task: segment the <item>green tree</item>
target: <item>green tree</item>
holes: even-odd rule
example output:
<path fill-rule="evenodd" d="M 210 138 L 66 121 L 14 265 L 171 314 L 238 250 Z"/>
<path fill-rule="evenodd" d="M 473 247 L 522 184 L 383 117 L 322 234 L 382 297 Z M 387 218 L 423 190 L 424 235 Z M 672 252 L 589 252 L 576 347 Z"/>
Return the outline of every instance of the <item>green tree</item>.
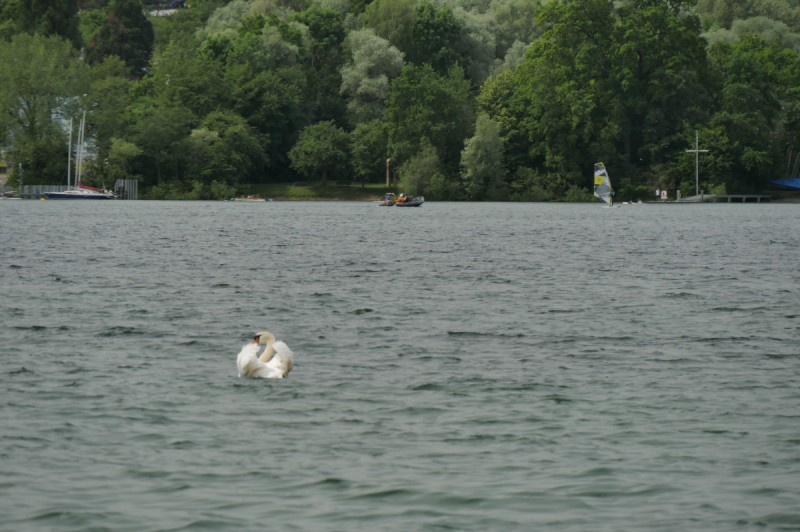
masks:
<path fill-rule="evenodd" d="M 469 196 L 474 199 L 485 199 L 495 200 L 504 199 L 507 195 L 504 178 L 505 172 L 503 165 L 503 142 L 500 137 L 498 125 L 485 114 L 479 114 L 476 124 L 475 135 L 466 141 L 462 153 L 461 159 L 462 173 L 466 191 Z"/>
<path fill-rule="evenodd" d="M 414 7 L 415 0 L 375 0 L 367 6 L 362 18 L 366 25 L 374 30 L 377 36 L 384 38 L 406 55 L 414 47 L 412 32 L 415 19 Z"/>
<path fill-rule="evenodd" d="M 381 180 L 385 176 L 386 160 L 388 156 L 388 143 L 386 123 L 376 119 L 371 122 L 358 124 L 350 135 L 352 145 L 351 147 L 352 157 L 351 162 L 355 175 L 362 179 L 362 188 L 365 181 Z"/>
<path fill-rule="evenodd" d="M 404 192 L 416 196 L 424 196 L 428 199 L 435 200 L 453 200 L 460 199 L 458 184 L 452 180 L 447 178 L 447 172 L 443 166 L 435 147 L 425 141 L 419 152 L 404 163 L 398 170 L 400 177 L 400 185 Z"/>
<path fill-rule="evenodd" d="M 497 54 L 499 58 L 505 56 L 507 51 L 516 42 L 528 44 L 540 37 L 543 31 L 539 25 L 537 18 L 540 2 L 528 0 L 492 0 L 490 7 L 490 13 L 496 28 L 497 42 Z"/>
<path fill-rule="evenodd" d="M 142 173 L 150 183 L 162 185 L 169 180 L 177 180 L 181 179 L 180 164 L 184 155 L 184 139 L 190 134 L 192 127 L 196 122 L 196 117 L 187 109 L 181 105 L 148 97 L 139 98 L 130 105 L 127 114 L 131 123 L 131 141 L 143 149 L 146 156 Z"/>
<path fill-rule="evenodd" d="M 383 117 L 385 110 L 385 102 L 388 97 L 390 80 L 398 76 L 403 70 L 403 54 L 384 39 L 375 35 L 373 30 L 367 28 L 349 33 L 346 42 L 346 47 L 352 60 L 341 69 L 342 82 L 340 93 L 349 96 L 348 109 L 352 123 L 369 122 Z"/>
<path fill-rule="evenodd" d="M 800 83 L 800 60 L 795 52 L 783 50 L 778 42 L 768 43 L 752 34 L 735 44 L 717 43 L 711 48 L 710 65 L 712 101 L 707 122 L 685 127 L 683 138 L 686 149 L 694 142 L 693 129 L 699 129 L 702 146 L 709 149 L 709 153 L 700 157 L 701 175 L 706 183 L 705 190 L 724 184 L 729 192 L 749 192 L 762 190 L 768 180 L 785 172 L 787 148 L 792 144 L 792 138 L 800 138 L 800 92 L 797 88 Z M 676 175 L 694 186 L 693 159 L 676 153 L 675 158 Z"/>
<path fill-rule="evenodd" d="M 460 29 L 454 17 L 452 8 L 445 6 L 438 7 L 428 1 L 422 1 L 415 6 L 414 13 L 415 17 L 412 32 L 414 44 L 408 55 L 409 60 L 419 65 L 429 64 L 441 75 L 446 73 L 458 62 L 459 58 L 455 51 L 455 47 L 460 35 Z M 462 63 L 462 68 L 469 67 Z"/>
<path fill-rule="evenodd" d="M 105 17 L 102 24 L 92 35 L 86 51 L 86 59 L 90 64 L 100 62 L 107 56 L 115 55 L 121 58 L 128 66 L 132 75 L 140 78 L 148 65 L 154 42 L 154 33 L 152 25 L 143 12 L 143 7 L 140 0 L 112 0 L 105 12 Z"/>
<path fill-rule="evenodd" d="M 236 66 L 228 69 L 226 73 L 227 86 L 232 87 L 230 95 L 234 111 L 246 119 L 259 133 L 271 173 L 275 175 L 282 175 L 289 165 L 288 154 L 298 138 L 298 134 L 310 121 L 310 110 L 305 98 L 307 91 L 307 79 L 303 72 L 296 68 L 283 67 L 255 74 L 244 66 Z"/>
<path fill-rule="evenodd" d="M 109 160 L 113 169 L 109 173 L 111 178 L 129 179 L 132 177 L 130 171 L 130 162 L 137 157 L 141 156 L 143 152 L 139 147 L 134 144 L 114 137 L 111 141 L 111 147 L 109 151 Z"/>
<path fill-rule="evenodd" d="M 129 93 L 132 84 L 129 78 L 129 71 L 125 63 L 116 56 L 108 56 L 103 62 L 94 64 L 88 71 L 90 86 L 86 100 L 86 106 L 90 111 L 87 117 L 93 137 L 93 143 L 99 165 L 98 171 L 102 172 L 103 163 L 109 156 L 114 138 L 122 139 L 126 137 L 128 128 L 125 112 L 130 102 Z"/>
<path fill-rule="evenodd" d="M 58 121 L 70 116 L 76 103 L 75 97 L 86 89 L 83 63 L 79 60 L 73 47 L 58 36 L 29 35 L 24 33 L 15 35 L 10 42 L 0 42 L 0 70 L 4 77 L 0 87 L 0 110 L 7 128 L 7 133 L 15 147 L 14 160 L 23 164 L 26 184 L 39 184 L 58 183 L 66 173 L 66 136 Z"/>
<path fill-rule="evenodd" d="M 21 31 L 32 34 L 36 33 L 45 36 L 60 36 L 71 42 L 75 48 L 80 48 L 81 40 L 77 0 L 16 0 L 16 14 L 16 26 Z"/>
<path fill-rule="evenodd" d="M 302 132 L 298 141 L 289 154 L 292 168 L 304 175 L 310 176 L 319 172 L 322 177 L 322 186 L 326 186 L 329 171 L 345 164 L 348 158 L 349 142 L 348 134 L 342 129 L 336 127 L 334 121 L 327 121 L 305 128 Z"/>
<path fill-rule="evenodd" d="M 341 45 L 345 37 L 345 32 L 342 13 L 331 9 L 313 6 L 307 10 L 293 15 L 292 20 L 307 26 L 311 37 L 311 42 L 307 53 L 310 70 L 308 74 L 308 88 L 312 93 L 315 106 L 314 113 L 316 118 L 322 120 L 334 119 L 343 124 L 345 109 L 338 93 L 341 85 L 341 76 L 339 71 L 343 57 Z"/>
<path fill-rule="evenodd" d="M 0 0 L 0 40 L 10 40 L 13 35 L 17 32 L 17 27 L 15 19 L 16 11 L 16 0 Z"/>
<path fill-rule="evenodd" d="M 686 13 L 689 3 L 683 0 L 660 2 L 632 0 L 615 9 L 611 0 L 580 0 L 566 4 L 552 3 L 542 8 L 539 21 L 551 27 L 529 50 L 526 62 L 517 69 L 513 112 L 521 117 L 520 126 L 531 144 L 531 162 L 570 180 L 589 181 L 588 169 L 597 158 L 611 164 L 626 163 L 625 169 L 659 162 L 675 149 L 685 120 L 699 118 L 700 85 L 697 80 L 705 65 L 705 43 L 701 37 L 698 17 Z"/>
<path fill-rule="evenodd" d="M 187 178 L 205 181 L 216 180 L 230 184 L 235 184 L 248 177 L 257 169 L 261 169 L 266 160 L 256 132 L 241 116 L 229 111 L 215 111 L 205 117 L 199 128 L 192 131 L 188 140 L 190 145 Z"/>
<path fill-rule="evenodd" d="M 470 82 L 464 79 L 463 70 L 458 67 L 451 69 L 447 76 L 440 76 L 428 65 L 418 66 L 407 64 L 401 75 L 391 83 L 391 92 L 387 109 L 389 148 L 392 158 L 396 165 L 401 165 L 416 154 L 425 139 L 435 147 L 444 165 L 453 176 L 457 174 L 461 148 L 472 126 L 473 115 Z"/>

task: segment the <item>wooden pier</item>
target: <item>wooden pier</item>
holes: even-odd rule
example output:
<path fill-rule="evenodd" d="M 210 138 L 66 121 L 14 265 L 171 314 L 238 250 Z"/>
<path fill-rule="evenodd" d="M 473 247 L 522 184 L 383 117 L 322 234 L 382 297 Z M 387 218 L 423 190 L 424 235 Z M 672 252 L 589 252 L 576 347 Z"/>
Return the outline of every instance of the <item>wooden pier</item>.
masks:
<path fill-rule="evenodd" d="M 678 204 L 701 203 L 715 203 L 719 202 L 736 203 L 758 203 L 771 201 L 773 197 L 769 195 L 748 194 L 728 195 L 722 195 L 702 194 L 671 201 L 651 201 L 645 202 L 651 204 Z"/>

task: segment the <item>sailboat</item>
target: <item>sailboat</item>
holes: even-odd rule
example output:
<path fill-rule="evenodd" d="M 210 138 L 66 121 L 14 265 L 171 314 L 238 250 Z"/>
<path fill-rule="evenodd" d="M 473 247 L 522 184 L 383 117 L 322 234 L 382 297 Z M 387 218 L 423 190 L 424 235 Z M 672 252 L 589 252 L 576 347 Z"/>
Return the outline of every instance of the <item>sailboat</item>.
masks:
<path fill-rule="evenodd" d="M 607 203 L 607 208 L 617 208 L 618 206 L 613 206 L 613 193 L 608 173 L 603 163 L 595 163 L 594 184 L 594 195 Z"/>
<path fill-rule="evenodd" d="M 67 190 L 62 192 L 46 192 L 45 196 L 49 199 L 114 199 L 113 193 L 90 187 L 83 185 L 80 181 L 81 175 L 85 140 L 84 135 L 86 113 L 85 110 L 80 125 L 78 142 L 76 143 L 78 154 L 76 161 L 76 167 L 75 186 L 72 186 L 71 181 L 72 153 L 72 140 L 73 122 L 71 118 L 70 123 L 69 148 L 68 157 L 68 167 Z"/>

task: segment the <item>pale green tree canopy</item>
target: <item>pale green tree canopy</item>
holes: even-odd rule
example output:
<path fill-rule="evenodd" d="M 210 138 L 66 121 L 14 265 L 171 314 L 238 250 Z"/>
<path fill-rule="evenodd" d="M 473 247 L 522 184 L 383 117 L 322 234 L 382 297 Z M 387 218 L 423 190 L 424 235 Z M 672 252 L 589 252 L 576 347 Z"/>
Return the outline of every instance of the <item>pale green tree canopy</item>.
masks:
<path fill-rule="evenodd" d="M 467 194 L 473 199 L 481 199 L 485 198 L 496 199 L 503 185 L 505 172 L 503 165 L 503 158 L 504 148 L 502 139 L 500 138 L 498 125 L 487 114 L 480 114 L 477 119 L 475 135 L 466 141 L 461 157 L 462 174 Z"/>
<path fill-rule="evenodd" d="M 14 144 L 17 154 L 16 159 L 24 165 L 27 183 L 48 182 L 60 179 L 60 174 L 66 170 L 66 150 L 65 133 L 60 124 L 60 119 L 66 120 L 70 115 L 77 115 L 78 97 L 83 95 L 88 86 L 85 66 L 70 43 L 57 36 L 30 35 L 22 33 L 14 36 L 10 42 L 0 41 L 0 72 L 4 73 L 3 81 L 0 85 L 0 108 L 7 135 Z"/>
<path fill-rule="evenodd" d="M 322 179 L 322 185 L 326 186 L 329 171 L 340 165 L 344 165 L 348 159 L 349 143 L 348 134 L 342 129 L 336 127 L 334 121 L 325 121 L 303 129 L 299 139 L 289 154 L 291 161 L 291 167 L 303 175 L 311 176 L 320 172 Z"/>
<path fill-rule="evenodd" d="M 383 117 L 385 106 L 384 102 L 388 98 L 390 81 L 401 73 L 403 66 L 403 54 L 386 40 L 375 35 L 373 30 L 366 28 L 361 30 L 351 32 L 345 42 L 345 48 L 353 59 L 341 69 L 342 81 L 340 93 L 349 97 L 348 107 L 353 123 L 367 122 Z"/>

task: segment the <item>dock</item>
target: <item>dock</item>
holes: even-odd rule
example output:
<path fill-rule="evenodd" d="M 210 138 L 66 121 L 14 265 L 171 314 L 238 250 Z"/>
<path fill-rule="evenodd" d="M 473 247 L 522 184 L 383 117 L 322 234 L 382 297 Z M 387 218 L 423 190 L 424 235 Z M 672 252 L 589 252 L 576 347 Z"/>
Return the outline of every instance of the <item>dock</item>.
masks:
<path fill-rule="evenodd" d="M 651 204 L 674 204 L 705 203 L 715 203 L 719 202 L 736 203 L 758 203 L 771 201 L 773 197 L 769 195 L 749 194 L 720 195 L 706 194 L 699 194 L 701 195 L 692 196 L 671 201 L 651 201 L 645 202 Z"/>

